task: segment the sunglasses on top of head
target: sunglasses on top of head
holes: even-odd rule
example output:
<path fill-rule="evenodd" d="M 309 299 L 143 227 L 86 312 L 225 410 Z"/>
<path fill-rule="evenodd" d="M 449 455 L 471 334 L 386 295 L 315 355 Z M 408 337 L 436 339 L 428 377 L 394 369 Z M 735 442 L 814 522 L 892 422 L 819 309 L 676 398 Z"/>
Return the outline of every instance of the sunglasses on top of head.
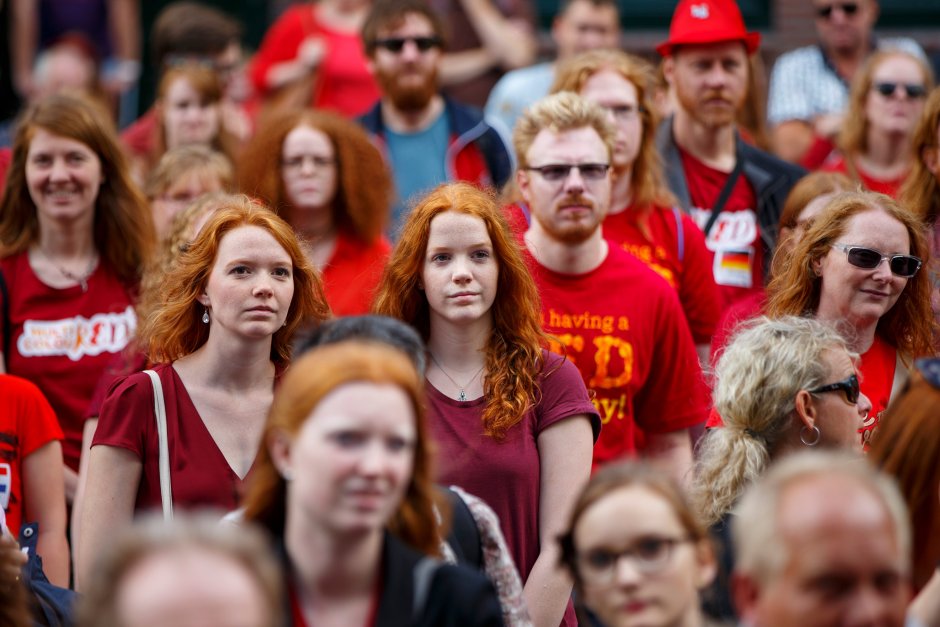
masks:
<path fill-rule="evenodd" d="M 847 16 L 853 16 L 859 11 L 859 4 L 855 2 L 847 2 L 845 3 L 835 3 L 819 7 L 816 10 L 817 16 L 824 19 L 829 19 L 834 11 L 837 8 L 843 12 Z"/>
<path fill-rule="evenodd" d="M 400 53 L 408 41 L 413 42 L 419 51 L 425 52 L 433 48 L 439 48 L 442 44 L 441 38 L 434 36 L 424 36 L 422 37 L 398 37 L 379 39 L 373 41 L 374 46 L 385 49 L 393 53 Z"/>
<path fill-rule="evenodd" d="M 890 97 L 894 95 L 899 88 L 903 87 L 908 98 L 915 99 L 919 99 L 926 96 L 927 91 L 925 85 L 915 84 L 901 83 L 887 81 L 883 82 L 878 82 L 873 84 L 873 89 L 881 95 L 885 97 Z"/>
<path fill-rule="evenodd" d="M 888 260 L 890 270 L 894 275 L 905 278 L 910 278 L 914 276 L 922 265 L 922 261 L 918 258 L 911 255 L 896 254 L 892 255 L 883 255 L 880 251 L 865 247 L 842 244 L 832 244 L 832 246 L 846 253 L 848 262 L 852 265 L 864 269 L 876 269 L 884 260 Z"/>

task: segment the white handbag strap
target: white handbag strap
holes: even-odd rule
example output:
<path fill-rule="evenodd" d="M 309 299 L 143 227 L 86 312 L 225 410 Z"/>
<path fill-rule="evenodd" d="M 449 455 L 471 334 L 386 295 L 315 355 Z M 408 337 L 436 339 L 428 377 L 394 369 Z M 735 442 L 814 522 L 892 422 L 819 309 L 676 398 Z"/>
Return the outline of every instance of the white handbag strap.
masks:
<path fill-rule="evenodd" d="M 168 444 L 166 412 L 162 384 L 158 375 L 155 371 L 149 369 L 143 371 L 150 377 L 154 395 L 154 413 L 156 418 L 159 447 L 159 457 L 158 462 L 159 468 L 162 508 L 165 520 L 170 522 L 173 518 L 173 503 Z"/>

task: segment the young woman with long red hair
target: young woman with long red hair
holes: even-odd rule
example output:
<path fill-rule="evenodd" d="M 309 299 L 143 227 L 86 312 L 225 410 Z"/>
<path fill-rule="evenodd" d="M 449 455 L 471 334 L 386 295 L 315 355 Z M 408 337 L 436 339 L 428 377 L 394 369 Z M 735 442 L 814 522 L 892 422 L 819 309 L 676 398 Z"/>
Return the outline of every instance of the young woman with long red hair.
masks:
<path fill-rule="evenodd" d="M 374 308 L 376 312 L 398 318 L 414 326 L 427 342 L 430 367 L 426 373 L 431 432 L 440 450 L 440 483 L 457 485 L 487 502 L 498 514 L 513 557 L 525 583 L 525 599 L 535 625 L 552 625 L 575 620 L 569 602 L 572 582 L 559 568 L 556 536 L 563 526 L 575 496 L 590 474 L 593 438 L 599 433 L 599 419 L 577 369 L 565 359 L 547 352 L 540 324 L 538 294 L 515 241 L 493 197 L 466 182 L 440 186 L 421 201 L 409 215 L 384 276 Z"/>
<path fill-rule="evenodd" d="M 275 381 L 290 357 L 290 336 L 299 326 L 324 320 L 328 313 L 319 282 L 289 225 L 265 207 L 243 198 L 216 212 L 166 276 L 161 303 L 142 321 L 139 336 L 163 388 L 173 504 L 179 508 L 235 509 L 259 449 L 265 418 L 272 402 Z M 130 522 L 136 510 L 160 507 L 164 490 L 158 469 L 159 450 L 152 383 L 147 373 L 136 373 L 115 382 L 102 406 L 89 458 L 76 562 L 79 585 L 86 578 L 102 546 L 118 528 Z"/>

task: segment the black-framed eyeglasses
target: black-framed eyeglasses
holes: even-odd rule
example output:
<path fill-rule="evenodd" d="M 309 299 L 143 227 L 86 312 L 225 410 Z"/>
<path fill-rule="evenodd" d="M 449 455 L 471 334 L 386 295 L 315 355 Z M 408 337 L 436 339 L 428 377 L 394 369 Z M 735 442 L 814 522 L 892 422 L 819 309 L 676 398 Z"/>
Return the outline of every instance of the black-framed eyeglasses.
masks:
<path fill-rule="evenodd" d="M 889 260 L 889 268 L 894 275 L 905 278 L 912 278 L 922 266 L 922 260 L 914 256 L 901 254 L 889 255 L 884 255 L 880 251 L 866 247 L 836 243 L 831 246 L 846 253 L 848 262 L 852 265 L 864 269 L 875 269 L 885 260 Z"/>
<path fill-rule="evenodd" d="M 820 7 L 817 7 L 816 12 L 818 17 L 825 19 L 829 19 L 834 11 L 834 10 L 838 8 L 847 16 L 853 16 L 859 11 L 859 4 L 855 2 L 847 2 L 845 3 L 835 3 Z"/>
<path fill-rule="evenodd" d="M 373 41 L 373 45 L 378 48 L 383 48 L 395 54 L 399 53 L 403 50 L 406 43 L 410 41 L 416 46 L 419 51 L 425 52 L 433 48 L 439 48 L 442 44 L 441 38 L 434 36 L 423 36 L 419 37 L 398 37 L 378 39 Z"/>
<path fill-rule="evenodd" d="M 576 169 L 585 180 L 596 181 L 604 179 L 610 167 L 610 164 L 602 163 L 582 163 L 580 164 L 548 164 L 541 166 L 534 166 L 526 167 L 525 170 L 536 171 L 547 181 L 556 182 L 562 181 L 567 179 L 572 169 Z"/>
<path fill-rule="evenodd" d="M 847 401 L 851 404 L 857 404 L 860 394 L 860 386 L 857 375 L 853 374 L 843 380 L 811 389 L 807 390 L 810 394 L 817 394 L 838 391 L 844 392 Z"/>
<path fill-rule="evenodd" d="M 925 97 L 927 93 L 926 87 L 922 84 L 910 83 L 903 83 L 887 81 L 874 83 L 872 88 L 884 97 L 890 97 L 894 95 L 899 88 L 903 87 L 904 91 L 909 98 L 914 99 L 920 99 Z"/>
<path fill-rule="evenodd" d="M 651 536 L 641 539 L 628 548 L 619 551 L 615 551 L 604 548 L 591 549 L 577 555 L 577 560 L 581 577 L 588 581 L 601 582 L 609 581 L 613 578 L 617 565 L 621 559 L 626 558 L 630 559 L 636 569 L 645 574 L 651 574 L 659 571 L 669 563 L 674 547 L 680 544 L 692 541 L 691 537 L 675 537 L 677 538 Z"/>
<path fill-rule="evenodd" d="M 914 365 L 926 381 L 936 389 L 940 390 L 940 357 L 932 357 L 930 358 L 920 358 L 915 360 Z"/>

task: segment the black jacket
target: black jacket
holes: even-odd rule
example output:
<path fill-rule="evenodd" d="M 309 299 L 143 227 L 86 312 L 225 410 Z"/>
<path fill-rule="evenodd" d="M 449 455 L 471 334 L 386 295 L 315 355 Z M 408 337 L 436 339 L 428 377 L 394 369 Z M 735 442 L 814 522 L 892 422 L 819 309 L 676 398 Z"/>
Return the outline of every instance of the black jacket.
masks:
<path fill-rule="evenodd" d="M 423 610 L 416 614 L 414 610 L 416 571 L 426 556 L 406 545 L 391 533 L 385 533 L 382 558 L 382 591 L 376 617 L 376 627 L 503 627 L 501 609 L 495 589 L 486 576 L 479 572 L 466 567 L 442 563 L 434 570 L 423 606 Z M 288 605 L 286 609 L 288 621 L 292 624 Z"/>
<path fill-rule="evenodd" d="M 808 172 L 802 168 L 782 160 L 741 140 L 740 136 L 736 134 L 736 149 L 738 157 L 743 160 L 742 173 L 754 190 L 757 201 L 755 209 L 761 239 L 765 245 L 765 256 L 763 266 L 765 273 L 770 269 L 770 259 L 775 248 L 778 234 L 778 224 L 784 203 L 793 185 Z M 692 206 L 680 153 L 673 134 L 673 121 L 671 117 L 662 122 L 657 130 L 656 144 L 664 163 L 667 184 L 686 213 Z"/>

